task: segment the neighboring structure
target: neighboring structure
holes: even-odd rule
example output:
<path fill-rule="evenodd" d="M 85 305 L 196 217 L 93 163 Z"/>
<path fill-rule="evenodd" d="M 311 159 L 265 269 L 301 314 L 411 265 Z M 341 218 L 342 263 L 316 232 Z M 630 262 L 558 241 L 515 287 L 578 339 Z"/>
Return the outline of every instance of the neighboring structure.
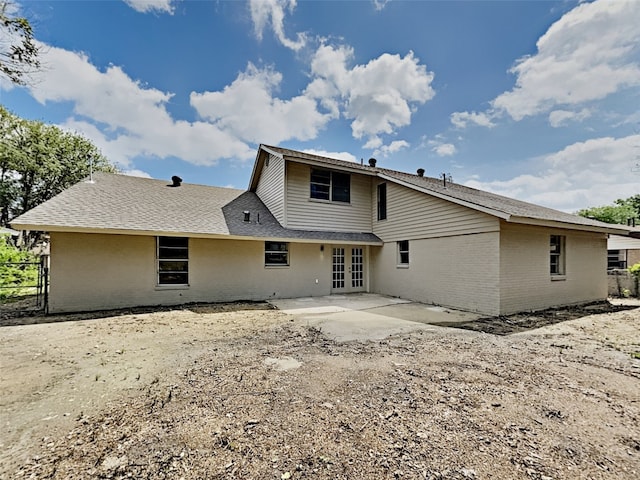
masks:
<path fill-rule="evenodd" d="M 20 232 L 4 227 L 0 227 L 0 236 L 7 236 L 16 237 L 20 235 Z"/>
<path fill-rule="evenodd" d="M 422 171 L 414 175 L 368 165 L 332 159 L 276 147 L 260 145 L 248 191 L 184 184 L 175 176 L 173 183 L 104 173 L 94 174 L 93 181 L 81 182 L 11 222 L 14 228 L 47 231 L 51 234 L 50 312 L 60 312 L 149 305 L 315 296 L 352 292 L 373 292 L 493 315 L 606 299 L 607 234 L 627 234 L 626 229 L 424 176 Z"/>
<path fill-rule="evenodd" d="M 607 244 L 608 256 L 608 269 L 625 269 L 637 263 L 640 263 L 640 238 L 634 238 L 629 236 L 611 235 L 608 240 Z M 640 229 L 636 227 L 631 230 L 640 236 Z"/>

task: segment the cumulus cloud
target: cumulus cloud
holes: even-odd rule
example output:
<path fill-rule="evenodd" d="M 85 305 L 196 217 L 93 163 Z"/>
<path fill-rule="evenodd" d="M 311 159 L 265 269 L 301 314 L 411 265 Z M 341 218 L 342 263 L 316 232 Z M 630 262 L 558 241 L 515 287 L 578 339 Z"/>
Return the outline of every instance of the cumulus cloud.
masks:
<path fill-rule="evenodd" d="M 570 121 L 582 121 L 590 117 L 591 113 L 589 109 L 585 108 L 578 112 L 565 110 L 555 110 L 549 113 L 549 122 L 551 126 L 555 128 L 567 125 Z"/>
<path fill-rule="evenodd" d="M 152 178 L 150 174 L 144 171 L 137 169 L 132 169 L 128 170 L 125 170 L 121 172 L 123 174 L 129 176 L 144 178 Z"/>
<path fill-rule="evenodd" d="M 392 142 L 388 145 L 381 145 L 375 150 L 374 155 L 381 155 L 385 157 L 391 154 L 393 154 L 405 149 L 409 148 L 410 144 L 404 140 L 398 140 Z"/>
<path fill-rule="evenodd" d="M 295 8 L 296 4 L 296 0 L 250 0 L 249 5 L 255 33 L 257 38 L 261 40 L 265 29 L 270 25 L 277 39 L 286 47 L 292 50 L 297 51 L 304 47 L 306 43 L 306 35 L 303 33 L 297 33 L 297 40 L 292 40 L 287 37 L 284 31 L 284 18 L 287 11 L 292 12 Z"/>
<path fill-rule="evenodd" d="M 147 13 L 151 12 L 160 13 L 165 13 L 174 14 L 174 6 L 175 0 L 123 0 L 125 3 L 135 10 L 142 13 Z"/>
<path fill-rule="evenodd" d="M 455 112 L 451 115 L 450 120 L 453 125 L 458 128 L 466 128 L 468 124 L 474 124 L 476 125 L 490 128 L 495 126 L 492 120 L 492 112 L 479 112 L 481 113 L 475 112 Z"/>
<path fill-rule="evenodd" d="M 548 111 L 559 105 L 572 106 L 602 99 L 627 87 L 640 85 L 640 66 L 638 62 L 640 47 L 640 3 L 636 0 L 601 0 L 580 4 L 553 24 L 537 42 L 537 53 L 520 59 L 510 71 L 517 76 L 515 88 L 498 96 L 492 103 L 492 108 L 506 113 L 516 121 Z"/>
<path fill-rule="evenodd" d="M 333 152 L 324 150 L 310 149 L 304 149 L 303 152 L 314 155 L 322 156 L 324 157 L 354 162 L 359 162 L 359 160 L 352 154 L 348 152 Z"/>
<path fill-rule="evenodd" d="M 425 103 L 436 94 L 431 86 L 434 76 L 432 72 L 428 72 L 425 65 L 421 65 L 412 52 L 403 57 L 399 55 L 383 54 L 364 65 L 348 66 L 354 57 L 351 47 L 321 45 L 316 52 L 311 64 L 311 70 L 314 80 L 305 91 L 307 95 L 317 98 L 322 105 L 341 105 L 346 118 L 351 119 L 352 134 L 355 138 L 374 137 L 380 134 L 392 134 L 396 129 L 410 124 L 413 111 L 416 105 Z"/>
<path fill-rule="evenodd" d="M 455 145 L 448 143 L 442 143 L 444 144 L 439 144 L 434 146 L 432 149 L 438 156 L 451 156 L 455 154 L 457 150 L 455 146 Z"/>
<path fill-rule="evenodd" d="M 640 135 L 632 135 L 623 138 L 603 137 L 572 144 L 562 150 L 543 157 L 542 161 L 546 168 L 540 172 L 527 173 L 505 181 L 483 182 L 479 180 L 471 180 L 465 185 L 490 191 L 504 195 L 570 212 L 592 206 L 609 204 L 618 198 L 625 198 L 638 193 L 638 177 L 631 174 L 635 151 L 640 143 Z"/>
<path fill-rule="evenodd" d="M 255 153 L 247 144 L 230 133 L 211 123 L 174 121 L 165 107 L 172 97 L 170 93 L 146 87 L 130 78 L 120 67 L 110 66 L 103 72 L 90 63 L 86 55 L 54 47 L 45 46 L 42 61 L 51 67 L 29 87 L 32 96 L 42 104 L 67 101 L 73 102 L 75 117 L 68 119 L 66 126 L 75 129 L 88 136 L 110 158 L 122 165 L 128 165 L 131 158 L 138 155 L 155 156 L 161 158 L 174 156 L 197 165 L 213 165 L 221 158 L 252 159 Z"/>
<path fill-rule="evenodd" d="M 259 69 L 250 63 L 245 72 L 240 74 L 232 84 L 217 92 L 191 93 L 191 103 L 201 117 L 213 123 L 243 140 L 257 143 L 264 142 L 276 144 L 289 139 L 308 140 L 316 137 L 319 131 L 333 117 L 329 114 L 323 114 L 318 111 L 316 101 L 305 94 L 285 101 L 272 96 L 282 80 L 282 75 L 271 68 Z"/>

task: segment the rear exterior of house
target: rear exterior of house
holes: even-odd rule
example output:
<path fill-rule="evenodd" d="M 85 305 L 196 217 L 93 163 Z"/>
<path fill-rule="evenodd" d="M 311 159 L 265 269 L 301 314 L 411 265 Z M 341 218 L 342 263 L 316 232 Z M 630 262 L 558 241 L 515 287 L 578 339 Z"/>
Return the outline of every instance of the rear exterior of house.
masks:
<path fill-rule="evenodd" d="M 107 174 L 96 175 L 93 183 L 83 182 L 13 221 L 14 227 L 51 232 L 50 313 L 140 306 L 315 296 L 356 292 L 372 292 L 493 315 L 606 299 L 607 234 L 617 230 L 604 224 L 429 178 L 275 147 L 260 146 L 247 192 L 195 185 L 169 186 L 160 181 Z"/>

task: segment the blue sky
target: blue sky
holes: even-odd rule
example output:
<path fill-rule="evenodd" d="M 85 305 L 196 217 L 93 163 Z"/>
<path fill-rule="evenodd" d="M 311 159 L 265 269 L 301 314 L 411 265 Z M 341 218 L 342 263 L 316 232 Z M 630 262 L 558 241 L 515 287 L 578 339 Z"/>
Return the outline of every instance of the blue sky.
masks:
<path fill-rule="evenodd" d="M 16 115 L 59 125 L 87 136 L 125 173 L 166 179 L 179 174 L 185 182 L 247 188 L 258 144 L 265 143 L 356 161 L 376 157 L 380 166 L 411 172 L 423 167 L 429 177 L 449 173 L 456 182 L 571 212 L 640 193 L 640 2 L 636 0 L 556 1 L 308 1 L 282 0 L 228 1 L 153 0 L 69 1 L 22 1 L 18 5 L 35 29 L 44 67 L 25 88 L 0 83 L 0 102 Z"/>

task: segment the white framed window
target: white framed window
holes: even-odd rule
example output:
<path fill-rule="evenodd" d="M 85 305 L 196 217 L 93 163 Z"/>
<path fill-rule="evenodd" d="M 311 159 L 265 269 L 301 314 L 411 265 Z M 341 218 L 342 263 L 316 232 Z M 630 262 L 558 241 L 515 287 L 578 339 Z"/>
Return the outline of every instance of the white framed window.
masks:
<path fill-rule="evenodd" d="M 157 252 L 156 256 L 157 262 L 157 285 L 188 285 L 189 281 L 189 239 L 186 237 L 157 237 Z"/>
<path fill-rule="evenodd" d="M 348 203 L 350 202 L 350 174 L 346 173 L 319 169 L 311 169 L 310 186 L 310 198 L 315 199 Z"/>
<path fill-rule="evenodd" d="M 553 276 L 560 276 L 565 275 L 565 251 L 566 237 L 561 235 L 550 235 L 550 274 Z"/>
<path fill-rule="evenodd" d="M 397 266 L 408 267 L 409 265 L 409 240 L 397 241 Z"/>
<path fill-rule="evenodd" d="M 265 266 L 289 266 L 289 253 L 288 248 L 289 244 L 285 242 L 277 242 L 265 241 Z"/>

